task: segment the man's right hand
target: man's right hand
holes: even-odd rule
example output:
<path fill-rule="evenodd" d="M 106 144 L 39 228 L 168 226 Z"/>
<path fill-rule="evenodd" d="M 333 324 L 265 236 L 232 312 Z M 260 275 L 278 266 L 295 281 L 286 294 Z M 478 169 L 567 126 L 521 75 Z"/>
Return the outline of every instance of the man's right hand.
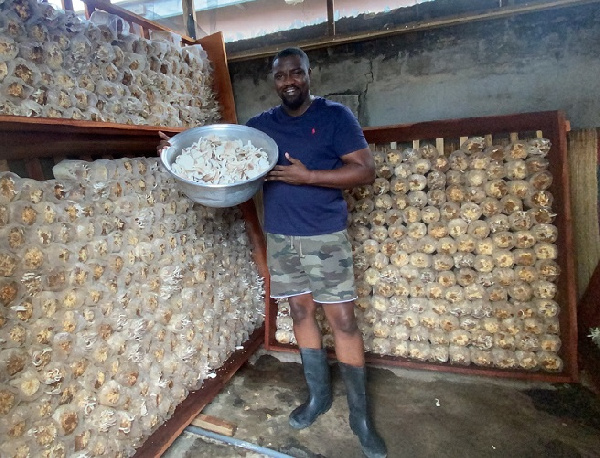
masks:
<path fill-rule="evenodd" d="M 160 155 L 163 149 L 170 147 L 171 145 L 169 141 L 170 139 L 171 138 L 162 132 L 160 130 L 158 133 L 161 140 L 158 146 L 157 147 L 157 155 L 161 156 Z"/>

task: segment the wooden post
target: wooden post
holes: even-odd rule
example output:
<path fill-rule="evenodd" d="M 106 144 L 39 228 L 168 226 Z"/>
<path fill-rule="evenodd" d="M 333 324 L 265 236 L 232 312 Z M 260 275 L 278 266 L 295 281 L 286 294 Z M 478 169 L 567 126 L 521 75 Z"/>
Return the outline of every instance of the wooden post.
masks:
<path fill-rule="evenodd" d="M 327 0 L 327 14 L 328 32 L 328 36 L 333 37 L 335 34 L 335 28 L 334 7 L 334 0 Z"/>
<path fill-rule="evenodd" d="M 185 30 L 189 37 L 196 39 L 196 14 L 193 0 L 182 0 L 182 15 L 184 23 Z"/>
<path fill-rule="evenodd" d="M 596 129 L 583 129 L 571 132 L 568 137 L 568 154 L 571 191 L 571 205 L 574 222 L 574 255 L 577 268 L 577 295 L 580 299 L 587 287 L 590 279 L 600 259 L 600 237 L 598 223 L 598 196 L 597 165 L 598 137 Z"/>
<path fill-rule="evenodd" d="M 214 66 L 214 90 L 219 95 L 219 99 L 222 109 L 222 122 L 233 124 L 237 124 L 237 117 L 235 109 L 235 101 L 233 97 L 233 91 L 227 63 L 224 41 L 222 32 L 217 32 L 197 40 L 197 43 L 201 44 L 208 57 L 211 62 L 220 64 Z"/>
<path fill-rule="evenodd" d="M 95 10 L 96 8 L 92 5 L 88 5 L 88 3 L 84 3 L 84 15 L 87 21 L 88 20 L 89 20 L 91 16 L 91 15 Z"/>

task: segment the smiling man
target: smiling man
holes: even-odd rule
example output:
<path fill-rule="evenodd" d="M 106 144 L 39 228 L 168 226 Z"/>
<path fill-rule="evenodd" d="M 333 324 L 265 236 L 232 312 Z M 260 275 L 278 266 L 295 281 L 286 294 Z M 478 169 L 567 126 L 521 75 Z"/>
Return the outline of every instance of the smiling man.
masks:
<path fill-rule="evenodd" d="M 276 54 L 272 64 L 272 73 L 275 89 L 282 103 L 249 120 L 246 125 L 263 131 L 275 140 L 279 148 L 278 165 L 267 175 L 263 194 L 268 263 L 271 279 L 271 297 L 289 301 L 293 323 L 294 334 L 298 343 L 309 393 L 308 400 L 290 413 L 289 424 L 298 430 L 307 427 L 332 406 L 332 393 L 326 352 L 322 347 L 322 336 L 316 317 L 317 308 L 321 306 L 333 332 L 336 354 L 346 389 L 350 412 L 350 426 L 359 439 L 364 453 L 369 458 L 387 457 L 385 443 L 375 430 L 369 411 L 365 385 L 364 344 L 354 313 L 356 295 L 354 285 L 352 250 L 346 230 L 347 207 L 341 190 L 374 182 L 375 175 L 373 158 L 358 121 L 347 107 L 310 94 L 310 66 L 308 56 L 299 48 L 287 48 Z"/>

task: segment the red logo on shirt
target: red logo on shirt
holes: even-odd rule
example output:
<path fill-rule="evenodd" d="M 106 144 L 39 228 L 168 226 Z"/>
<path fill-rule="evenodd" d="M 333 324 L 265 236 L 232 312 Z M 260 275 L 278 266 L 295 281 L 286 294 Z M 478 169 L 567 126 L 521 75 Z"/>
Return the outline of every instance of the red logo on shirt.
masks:
<path fill-rule="evenodd" d="M 314 126 L 312 129 L 312 133 L 314 136 L 315 132 L 316 132 Z"/>

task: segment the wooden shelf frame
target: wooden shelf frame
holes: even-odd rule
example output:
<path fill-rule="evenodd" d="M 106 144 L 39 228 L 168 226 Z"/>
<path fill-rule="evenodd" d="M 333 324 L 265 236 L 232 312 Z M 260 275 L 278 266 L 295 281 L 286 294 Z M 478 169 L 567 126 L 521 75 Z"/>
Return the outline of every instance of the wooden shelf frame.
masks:
<path fill-rule="evenodd" d="M 40 158 L 53 158 L 57 161 L 65 157 L 89 160 L 104 157 L 114 157 L 156 156 L 156 147 L 160 140 L 157 132 L 161 131 L 170 136 L 185 130 L 184 128 L 129 125 L 105 122 L 84 121 L 56 118 L 29 117 L 0 115 L 0 144 L 4 145 L 0 151 L 0 172 L 12 169 L 7 161 L 24 161 L 29 178 L 40 180 L 52 178 L 43 174 L 43 169 L 40 163 Z M 213 67 L 213 89 L 221 108 L 221 118 L 223 123 L 238 124 L 222 32 L 218 32 L 192 43 L 202 45 Z M 124 14 L 120 8 L 113 6 L 110 10 L 115 14 Z"/>
<path fill-rule="evenodd" d="M 366 353 L 366 360 L 371 363 L 417 369 L 538 381 L 561 383 L 573 383 L 578 381 L 577 343 L 576 274 L 573 252 L 573 238 L 567 153 L 567 133 L 570 125 L 560 110 L 499 116 L 456 119 L 380 127 L 364 128 L 365 137 L 370 144 L 411 143 L 417 140 L 435 144 L 437 139 L 458 139 L 467 137 L 542 131 L 544 137 L 551 141 L 552 147 L 547 157 L 550 161 L 549 169 L 553 176 L 553 185 L 549 188 L 554 198 L 554 208 L 557 214 L 554 224 L 558 227 L 558 238 L 557 243 L 559 254 L 558 262 L 562 273 L 557 281 L 558 294 L 556 299 L 561 307 L 560 322 L 562 346 L 559 355 L 564 361 L 563 371 L 559 373 L 494 369 L 474 365 L 466 366 L 420 362 L 404 358 Z M 265 342 L 265 348 L 274 351 L 298 351 L 297 346 L 281 344 L 275 340 L 277 312 L 277 302 L 271 299 L 268 303 Z"/>
<path fill-rule="evenodd" d="M 213 66 L 214 76 L 213 87 L 221 104 L 222 110 L 222 120 L 226 123 L 237 123 L 233 91 L 229 72 L 224 40 L 222 32 L 220 31 L 196 40 L 186 36 L 181 36 L 183 46 L 200 44 L 206 53 Z M 132 26 L 136 25 L 140 28 L 144 37 L 149 38 L 149 30 L 172 32 L 170 29 L 113 4 L 108 0 L 83 0 L 86 10 L 86 15 L 88 19 L 95 10 L 101 10 L 111 14 L 117 15 Z"/>
<path fill-rule="evenodd" d="M 159 130 L 170 136 L 186 129 L 174 127 L 138 126 L 112 123 L 51 118 L 11 116 L 0 115 L 0 171 L 14 171 L 15 167 L 27 171 L 22 177 L 38 180 L 53 179 L 43 165 L 44 159 L 56 163 L 65 158 L 88 160 L 103 158 L 110 159 L 124 157 L 153 157 L 157 155 L 156 148 L 160 141 Z M 213 398 L 218 394 L 235 373 L 264 343 L 264 325 L 255 330 L 249 338 L 216 372 L 215 378 L 205 380 L 201 388 L 191 393 L 176 409 L 172 417 L 155 431 L 136 452 L 135 457 L 159 457 Z M 222 34 L 219 32 L 188 44 L 201 44 L 213 66 L 213 88 L 220 103 L 223 123 L 237 124 L 235 107 Z M 239 205 L 253 251 L 253 259 L 257 266 L 258 274 L 267 279 L 269 274 L 266 264 L 266 244 L 253 199 Z M 113 7 L 110 12 L 118 14 L 119 7 Z M 268 281 L 264 286 L 268 298 Z M 98 7 L 105 2 L 95 2 Z"/>

